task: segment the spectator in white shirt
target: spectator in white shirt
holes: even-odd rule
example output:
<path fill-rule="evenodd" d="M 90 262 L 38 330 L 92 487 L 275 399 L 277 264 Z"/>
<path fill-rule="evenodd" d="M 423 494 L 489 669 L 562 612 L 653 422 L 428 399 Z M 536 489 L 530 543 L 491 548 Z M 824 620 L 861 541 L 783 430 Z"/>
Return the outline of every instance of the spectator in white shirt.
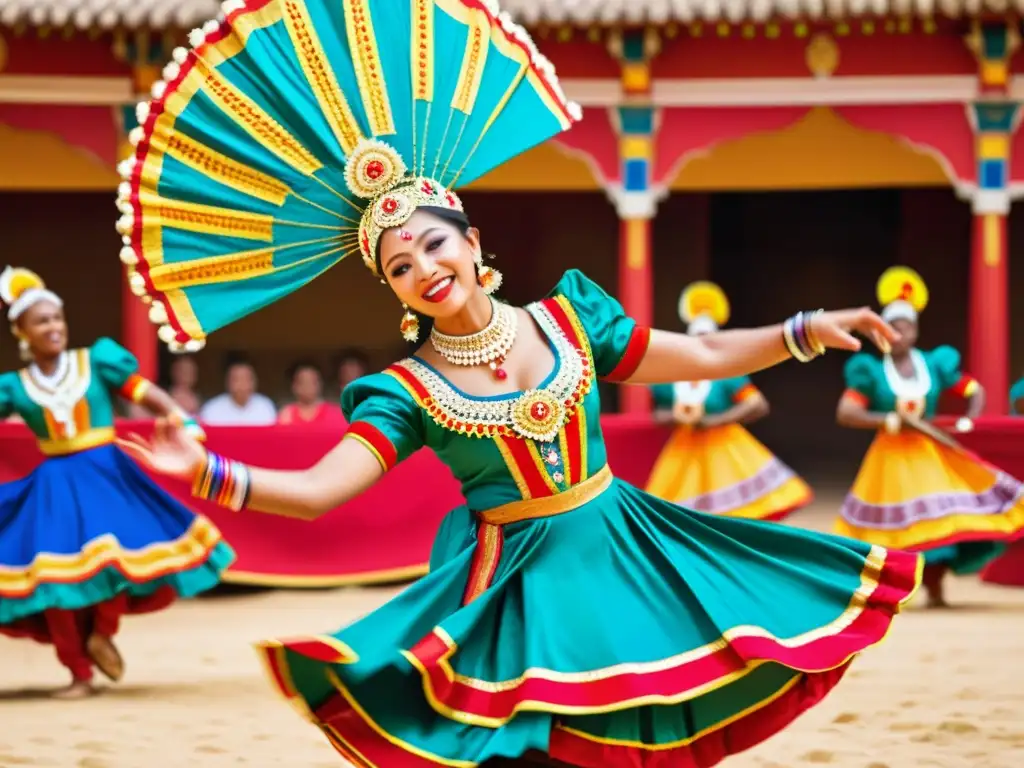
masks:
<path fill-rule="evenodd" d="M 277 420 L 277 412 L 274 403 L 267 397 L 257 392 L 258 381 L 252 365 L 245 361 L 235 361 L 229 364 L 226 374 L 226 392 L 208 401 L 200 410 L 199 421 L 210 425 L 229 426 L 262 426 L 275 424 Z"/>

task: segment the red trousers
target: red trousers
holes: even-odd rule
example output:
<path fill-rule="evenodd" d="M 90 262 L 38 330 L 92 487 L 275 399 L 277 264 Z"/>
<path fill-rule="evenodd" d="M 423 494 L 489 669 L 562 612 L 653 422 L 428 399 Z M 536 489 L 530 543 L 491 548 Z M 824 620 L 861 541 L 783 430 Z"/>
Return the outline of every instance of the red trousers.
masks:
<path fill-rule="evenodd" d="M 146 598 L 131 598 L 126 592 L 102 603 L 78 610 L 50 609 L 41 614 L 36 614 L 9 626 L 0 627 L 0 632 L 14 637 L 29 637 L 39 642 L 53 644 L 58 660 L 69 670 L 76 681 L 89 682 L 93 676 L 93 662 L 88 654 L 86 646 L 89 637 L 94 633 L 112 639 L 119 630 L 121 617 L 128 614 L 149 613 L 168 607 L 177 597 L 171 587 L 163 587 Z"/>
<path fill-rule="evenodd" d="M 55 649 L 58 660 L 70 671 L 75 681 L 89 682 L 93 676 L 93 663 L 86 650 L 86 642 L 91 633 L 95 633 L 107 637 L 113 637 L 119 629 L 121 616 L 126 612 L 128 594 L 123 593 L 112 600 L 78 611 L 52 609 L 45 611 L 44 617 L 50 640 Z"/>

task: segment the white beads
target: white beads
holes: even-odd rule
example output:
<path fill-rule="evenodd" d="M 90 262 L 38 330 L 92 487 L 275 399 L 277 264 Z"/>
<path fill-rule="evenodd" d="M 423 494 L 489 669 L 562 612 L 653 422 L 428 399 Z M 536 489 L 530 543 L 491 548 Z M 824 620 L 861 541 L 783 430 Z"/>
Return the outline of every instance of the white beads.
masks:
<path fill-rule="evenodd" d="M 146 286 L 145 279 L 137 272 L 133 271 L 129 277 L 129 286 L 133 293 L 135 295 L 140 297 L 146 294 Z"/>
<path fill-rule="evenodd" d="M 149 309 L 148 317 L 151 322 L 156 325 L 163 325 L 168 323 L 168 316 L 164 304 L 159 301 L 153 301 Z"/>
<path fill-rule="evenodd" d="M 124 246 L 120 252 L 120 259 L 125 265 L 134 266 L 138 263 L 138 257 L 133 247 L 129 246 Z"/>

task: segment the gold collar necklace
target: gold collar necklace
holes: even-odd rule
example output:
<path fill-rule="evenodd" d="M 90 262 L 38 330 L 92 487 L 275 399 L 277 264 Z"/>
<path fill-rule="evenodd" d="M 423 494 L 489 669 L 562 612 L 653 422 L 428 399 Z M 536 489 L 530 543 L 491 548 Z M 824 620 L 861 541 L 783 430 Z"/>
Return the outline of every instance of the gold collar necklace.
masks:
<path fill-rule="evenodd" d="M 438 331 L 436 327 L 431 330 L 430 341 L 436 352 L 453 365 L 461 366 L 488 365 L 497 380 L 506 380 L 507 373 L 502 366 L 515 341 L 518 323 L 518 314 L 512 306 L 491 299 L 492 315 L 486 327 L 475 333 L 462 336 L 451 336 Z"/>

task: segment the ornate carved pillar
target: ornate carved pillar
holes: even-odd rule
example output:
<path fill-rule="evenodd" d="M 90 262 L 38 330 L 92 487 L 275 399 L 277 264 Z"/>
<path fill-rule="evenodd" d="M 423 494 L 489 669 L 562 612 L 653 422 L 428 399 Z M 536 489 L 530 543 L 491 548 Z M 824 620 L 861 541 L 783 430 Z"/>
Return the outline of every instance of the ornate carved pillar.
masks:
<path fill-rule="evenodd" d="M 658 51 L 657 35 L 637 29 L 611 35 L 608 47 L 620 62 L 623 103 L 616 109 L 615 124 L 618 134 L 620 184 L 609 189 L 620 219 L 619 278 L 619 298 L 628 314 L 642 325 L 649 326 L 653 323 L 652 222 L 657 210 L 657 195 L 652 186 L 652 175 L 658 114 L 651 100 L 651 81 L 650 60 Z M 650 393 L 644 387 L 625 387 L 620 394 L 620 411 L 628 413 L 642 413 L 651 411 Z"/>
<path fill-rule="evenodd" d="M 968 107 L 975 138 L 975 155 L 977 166 L 977 185 L 972 197 L 974 217 L 970 269 L 967 368 L 986 389 L 986 414 L 1001 415 L 1008 413 L 1010 331 L 1007 250 L 1007 220 L 1011 203 L 1008 187 L 1011 139 L 1020 122 L 1021 103 L 1010 100 L 1010 59 L 1020 42 L 1016 28 L 1001 22 L 992 24 L 975 22 L 966 42 L 978 59 L 978 98 Z"/>

